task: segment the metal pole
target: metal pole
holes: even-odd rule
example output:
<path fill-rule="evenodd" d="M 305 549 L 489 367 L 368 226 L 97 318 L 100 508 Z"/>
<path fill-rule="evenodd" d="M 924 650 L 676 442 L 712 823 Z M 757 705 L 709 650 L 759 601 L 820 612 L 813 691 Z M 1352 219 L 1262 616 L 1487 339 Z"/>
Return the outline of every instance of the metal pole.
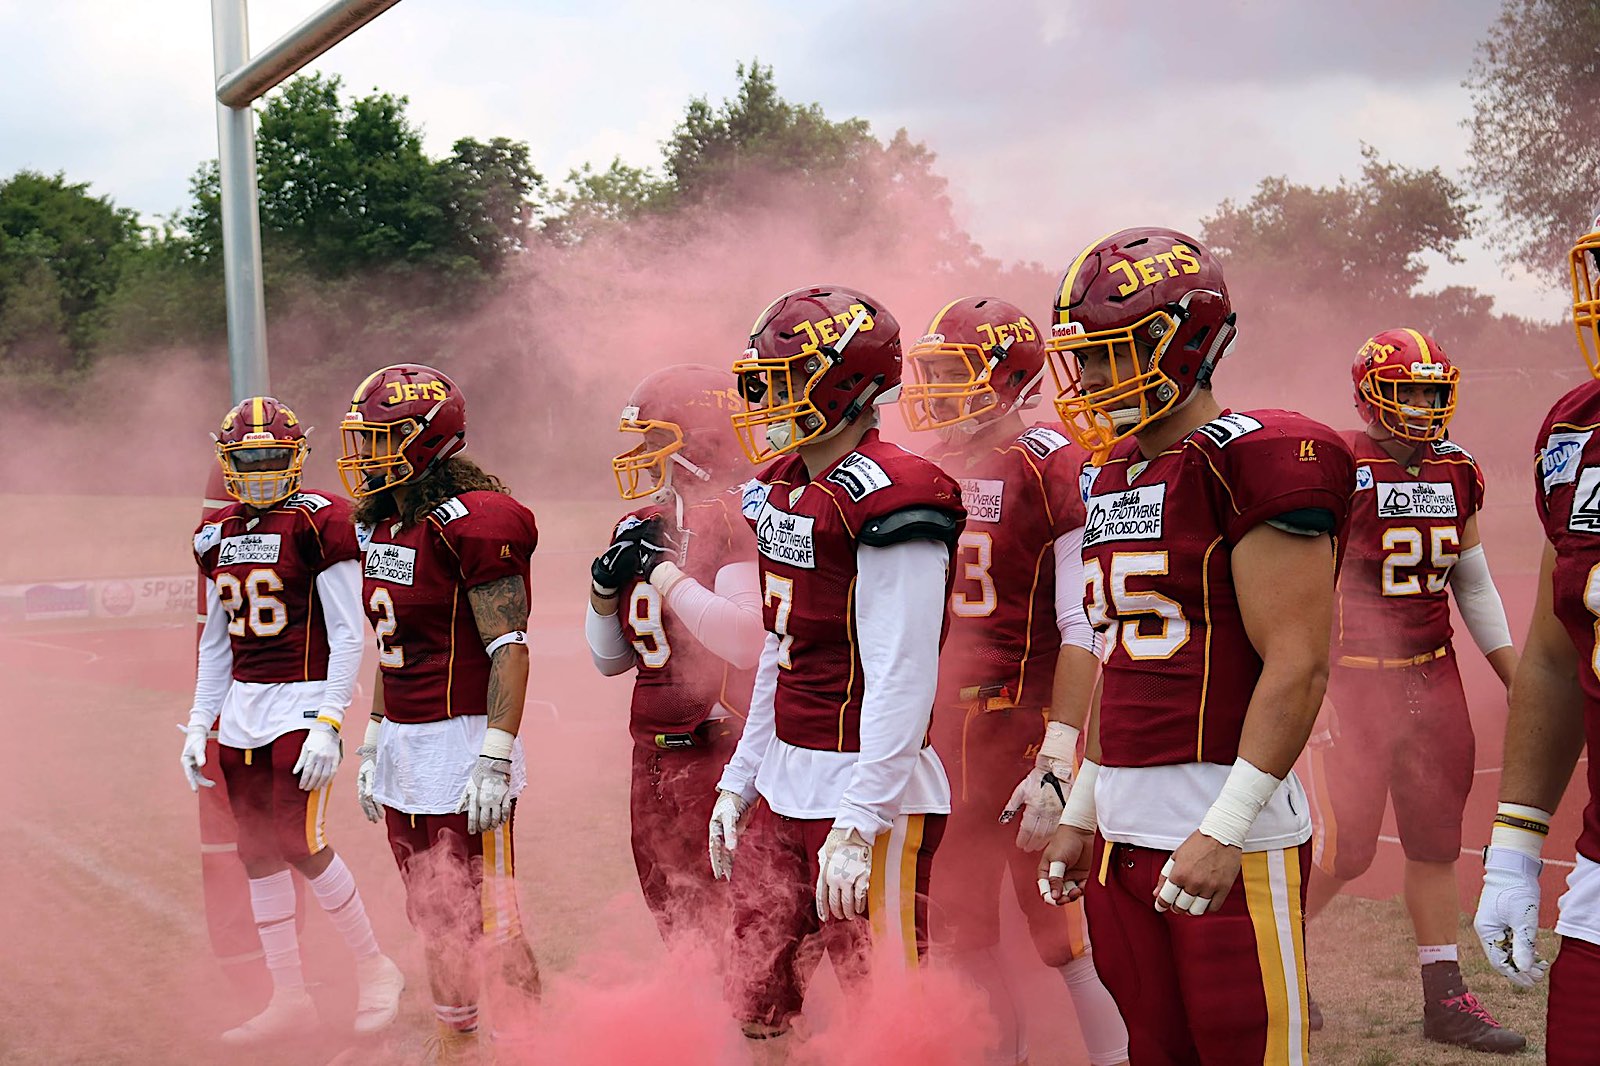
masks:
<path fill-rule="evenodd" d="M 244 107 L 396 4 L 400 0 L 332 0 L 247 63 L 247 50 L 234 64 L 217 66 L 217 95 L 220 102 L 231 107 Z M 214 12 L 219 0 L 213 0 Z"/>
<path fill-rule="evenodd" d="M 253 115 L 247 98 L 240 107 L 217 104 L 221 213 L 230 371 L 234 401 L 269 393 L 269 382 L 259 220 L 257 208 L 257 178 Z M 219 79 L 242 66 L 249 58 L 246 0 L 212 0 L 214 66 Z"/>

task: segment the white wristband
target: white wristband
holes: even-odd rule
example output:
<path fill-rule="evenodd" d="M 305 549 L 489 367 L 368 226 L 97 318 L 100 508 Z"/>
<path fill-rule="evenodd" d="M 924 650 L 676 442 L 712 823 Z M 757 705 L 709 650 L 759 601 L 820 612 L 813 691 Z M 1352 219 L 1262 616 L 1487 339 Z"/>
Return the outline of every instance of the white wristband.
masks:
<path fill-rule="evenodd" d="M 1099 765 L 1091 760 L 1085 759 L 1080 766 L 1057 824 L 1092 832 L 1097 829 L 1097 816 L 1094 791 Z"/>
<path fill-rule="evenodd" d="M 371 749 L 375 753 L 377 748 L 383 719 L 369 717 L 362 742 L 361 749 Z"/>
<path fill-rule="evenodd" d="M 497 727 L 489 727 L 486 733 L 480 755 L 487 758 L 509 761 L 512 756 L 512 749 L 515 739 L 515 735 Z"/>
<path fill-rule="evenodd" d="M 514 644 L 526 646 L 528 642 L 526 631 L 512 631 L 497 637 L 487 645 L 485 650 L 488 657 L 492 658 L 497 650 L 505 646 Z"/>
<path fill-rule="evenodd" d="M 649 583 L 657 589 L 665 599 L 670 593 L 672 588 L 687 576 L 673 561 L 667 560 L 657 564 L 650 576 Z"/>
<path fill-rule="evenodd" d="M 1240 756 L 1235 762 L 1221 792 L 1198 827 L 1199 832 L 1225 845 L 1242 848 L 1250 829 L 1260 812 L 1276 792 L 1282 781 L 1256 767 Z"/>
<path fill-rule="evenodd" d="M 1071 764 L 1075 758 L 1080 732 L 1078 728 L 1062 722 L 1051 721 L 1047 723 L 1045 734 L 1038 753 L 1040 758 Z"/>
<path fill-rule="evenodd" d="M 1536 807 L 1502 802 L 1498 806 L 1496 820 L 1492 828 L 1490 847 L 1503 848 L 1520 852 L 1535 860 L 1541 859 L 1542 847 L 1547 836 L 1552 814 Z M 1545 826 L 1545 832 L 1540 832 L 1533 828 L 1521 826 L 1514 823 L 1536 823 Z"/>

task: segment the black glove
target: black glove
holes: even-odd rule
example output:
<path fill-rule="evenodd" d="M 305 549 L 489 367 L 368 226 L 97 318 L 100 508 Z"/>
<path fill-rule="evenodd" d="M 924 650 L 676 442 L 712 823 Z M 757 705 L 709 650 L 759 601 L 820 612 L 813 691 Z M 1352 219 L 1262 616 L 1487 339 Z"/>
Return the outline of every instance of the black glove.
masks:
<path fill-rule="evenodd" d="M 591 567 L 592 586 L 595 593 L 603 598 L 612 598 L 617 596 L 622 586 L 639 573 L 639 553 L 637 541 L 619 539 L 593 560 Z"/>
<path fill-rule="evenodd" d="M 677 539 L 658 518 L 653 518 L 640 527 L 641 535 L 635 544 L 637 555 L 637 575 L 648 582 L 655 569 L 661 562 L 670 560 L 676 562 L 679 557 L 679 545 Z"/>

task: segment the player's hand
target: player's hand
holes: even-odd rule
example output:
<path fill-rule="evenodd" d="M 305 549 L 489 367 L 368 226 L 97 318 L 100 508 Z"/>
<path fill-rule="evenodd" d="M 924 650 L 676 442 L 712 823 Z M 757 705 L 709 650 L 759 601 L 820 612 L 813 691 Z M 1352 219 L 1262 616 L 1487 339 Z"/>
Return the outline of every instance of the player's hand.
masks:
<path fill-rule="evenodd" d="M 1540 902 L 1539 874 L 1542 862 L 1508 847 L 1489 847 L 1486 852 L 1484 885 L 1474 921 L 1480 943 L 1491 966 L 1519 988 L 1530 988 L 1543 977 L 1549 965 L 1535 954 Z"/>
<path fill-rule="evenodd" d="M 719 790 L 709 824 L 709 853 L 712 870 L 715 878 L 725 880 L 730 878 L 733 860 L 732 852 L 737 848 L 738 836 L 748 806 L 740 797 L 726 790 Z"/>
<path fill-rule="evenodd" d="M 375 799 L 376 760 L 377 748 L 375 744 L 362 744 L 357 753 L 361 760 L 356 779 L 357 797 L 363 813 L 370 822 L 377 823 L 383 819 L 383 808 Z"/>
<path fill-rule="evenodd" d="M 1043 852 L 1037 868 L 1038 883 L 1041 896 L 1049 904 L 1060 906 L 1079 898 L 1083 895 L 1082 886 L 1089 876 L 1093 852 L 1093 832 L 1070 825 L 1060 825 Z"/>
<path fill-rule="evenodd" d="M 291 772 L 299 776 L 299 787 L 306 791 L 315 791 L 328 785 L 332 780 L 340 764 L 342 753 L 340 740 L 333 727 L 320 719 L 309 728 L 298 758 Z"/>
<path fill-rule="evenodd" d="M 180 726 L 185 735 L 181 756 L 181 766 L 191 791 L 197 793 L 200 787 L 213 788 L 215 783 L 200 772 L 207 762 L 206 747 L 209 730 L 199 726 L 184 727 Z"/>
<path fill-rule="evenodd" d="M 829 917 L 846 920 L 865 915 L 871 876 L 871 846 L 858 830 L 833 828 L 818 853 L 819 875 L 816 890 L 816 906 L 819 919 L 826 921 Z"/>
<path fill-rule="evenodd" d="M 1072 785 L 1072 766 L 1070 761 L 1056 759 L 1041 753 L 1035 766 L 1016 787 L 998 819 L 1003 824 L 1009 823 L 1021 810 L 1023 816 L 1016 840 L 1017 847 L 1025 852 L 1038 851 L 1049 843 L 1058 824 L 1067 794 Z"/>
<path fill-rule="evenodd" d="M 591 567 L 592 588 L 596 594 L 607 599 L 617 596 L 622 586 L 638 574 L 639 556 L 637 542 L 630 540 L 618 540 L 593 560 Z"/>
<path fill-rule="evenodd" d="M 1222 843 L 1196 830 L 1170 857 L 1163 868 L 1154 893 L 1156 911 L 1174 910 L 1196 916 L 1221 908 L 1239 874 L 1242 862 L 1242 849 Z"/>
<path fill-rule="evenodd" d="M 491 832 L 505 822 L 510 812 L 511 760 L 479 754 L 473 766 L 457 810 L 467 814 L 469 836 Z"/>
<path fill-rule="evenodd" d="M 677 561 L 680 556 L 679 540 L 660 518 L 652 518 L 639 528 L 640 536 L 636 542 L 637 564 L 637 574 L 642 579 L 648 581 L 657 566 L 664 561 Z"/>

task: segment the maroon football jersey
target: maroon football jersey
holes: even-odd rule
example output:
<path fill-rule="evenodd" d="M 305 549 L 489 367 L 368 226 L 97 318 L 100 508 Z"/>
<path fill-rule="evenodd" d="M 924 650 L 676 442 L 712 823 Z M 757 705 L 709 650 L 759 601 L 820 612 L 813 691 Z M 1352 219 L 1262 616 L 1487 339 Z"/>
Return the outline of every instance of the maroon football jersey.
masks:
<path fill-rule="evenodd" d="M 940 659 L 940 703 L 958 702 L 962 689 L 1001 687 L 1016 706 L 1048 707 L 1060 645 L 1055 608 L 1055 540 L 1085 523 L 1078 478 L 1086 455 L 1056 429 L 1037 425 L 1013 439 L 970 453 L 954 447 L 929 456 L 959 482 L 968 520 L 955 556 L 949 637 Z"/>
<path fill-rule="evenodd" d="M 228 614 L 234 680 L 255 683 L 285 683 L 327 679 L 328 636 L 315 584 L 319 573 L 337 563 L 360 558 L 348 500 L 305 490 L 286 498 L 264 513 L 255 513 L 240 502 L 224 507 L 195 531 L 195 556 L 203 575 L 215 582 L 223 608 Z"/>
<path fill-rule="evenodd" d="M 1366 657 L 1407 658 L 1431 652 L 1450 643 L 1452 630 L 1447 584 L 1452 567 L 1459 558 L 1465 523 L 1482 508 L 1484 481 L 1474 458 L 1449 440 L 1424 444 L 1414 465 L 1404 467 L 1362 430 L 1343 434 L 1355 457 L 1355 476 L 1338 590 L 1334 629 L 1335 654 Z"/>
<path fill-rule="evenodd" d="M 538 538 L 533 514 L 507 494 L 480 489 L 449 499 L 413 526 L 385 521 L 373 529 L 358 529 L 364 552 L 363 602 L 377 638 L 386 716 L 399 723 L 420 723 L 464 715 L 485 715 L 490 664 L 467 595 L 467 590 L 514 575 L 529 587 L 530 559 Z"/>
<path fill-rule="evenodd" d="M 859 751 L 859 720 L 864 683 L 854 618 L 857 537 L 865 524 L 908 508 L 934 508 L 965 519 L 957 483 L 929 461 L 879 439 L 877 430 L 869 430 L 856 447 L 813 480 L 798 454 L 784 455 L 767 466 L 743 491 L 742 512 L 754 530 L 761 572 L 766 630 L 780 637 L 775 713 L 776 736 L 793 746 L 822 750 Z"/>
<path fill-rule="evenodd" d="M 664 596 L 650 583 L 636 578 L 623 587 L 620 601 L 623 632 L 635 650 L 637 667 L 631 705 L 630 731 L 637 741 L 653 746 L 656 734 L 691 731 L 702 723 L 718 703 L 742 717 L 748 713 L 754 670 L 738 670 L 700 644 L 693 634 L 666 609 Z M 678 562 L 681 569 L 709 590 L 714 588 L 717 572 L 731 563 L 756 561 L 752 532 L 740 513 L 740 495 L 737 489 L 723 492 L 685 508 L 679 539 L 683 552 Z M 631 513 L 638 519 L 660 514 L 660 507 L 650 506 Z"/>
<path fill-rule="evenodd" d="M 1591 381 L 1577 387 L 1556 403 L 1545 420 L 1538 437 L 1535 468 L 1536 504 L 1546 535 L 1557 555 L 1552 584 L 1554 611 L 1574 643 L 1579 659 L 1579 677 L 1584 699 L 1589 798 L 1576 850 L 1590 860 L 1600 862 L 1600 705 L 1600 651 L 1595 644 L 1600 623 L 1600 432 L 1600 382 Z"/>
<path fill-rule="evenodd" d="M 1106 641 L 1100 733 L 1103 766 L 1140 766 L 1203 762 L 1230 764 L 1235 760 L 1243 721 L 1262 664 L 1243 627 L 1231 574 L 1231 547 L 1259 523 L 1302 508 L 1326 510 L 1343 526 L 1354 475 L 1351 451 L 1333 430 L 1293 412 L 1266 410 L 1222 415 L 1147 462 L 1131 438 L 1116 447 L 1104 466 L 1084 468 L 1086 519 L 1083 552 L 1086 610 Z"/>

